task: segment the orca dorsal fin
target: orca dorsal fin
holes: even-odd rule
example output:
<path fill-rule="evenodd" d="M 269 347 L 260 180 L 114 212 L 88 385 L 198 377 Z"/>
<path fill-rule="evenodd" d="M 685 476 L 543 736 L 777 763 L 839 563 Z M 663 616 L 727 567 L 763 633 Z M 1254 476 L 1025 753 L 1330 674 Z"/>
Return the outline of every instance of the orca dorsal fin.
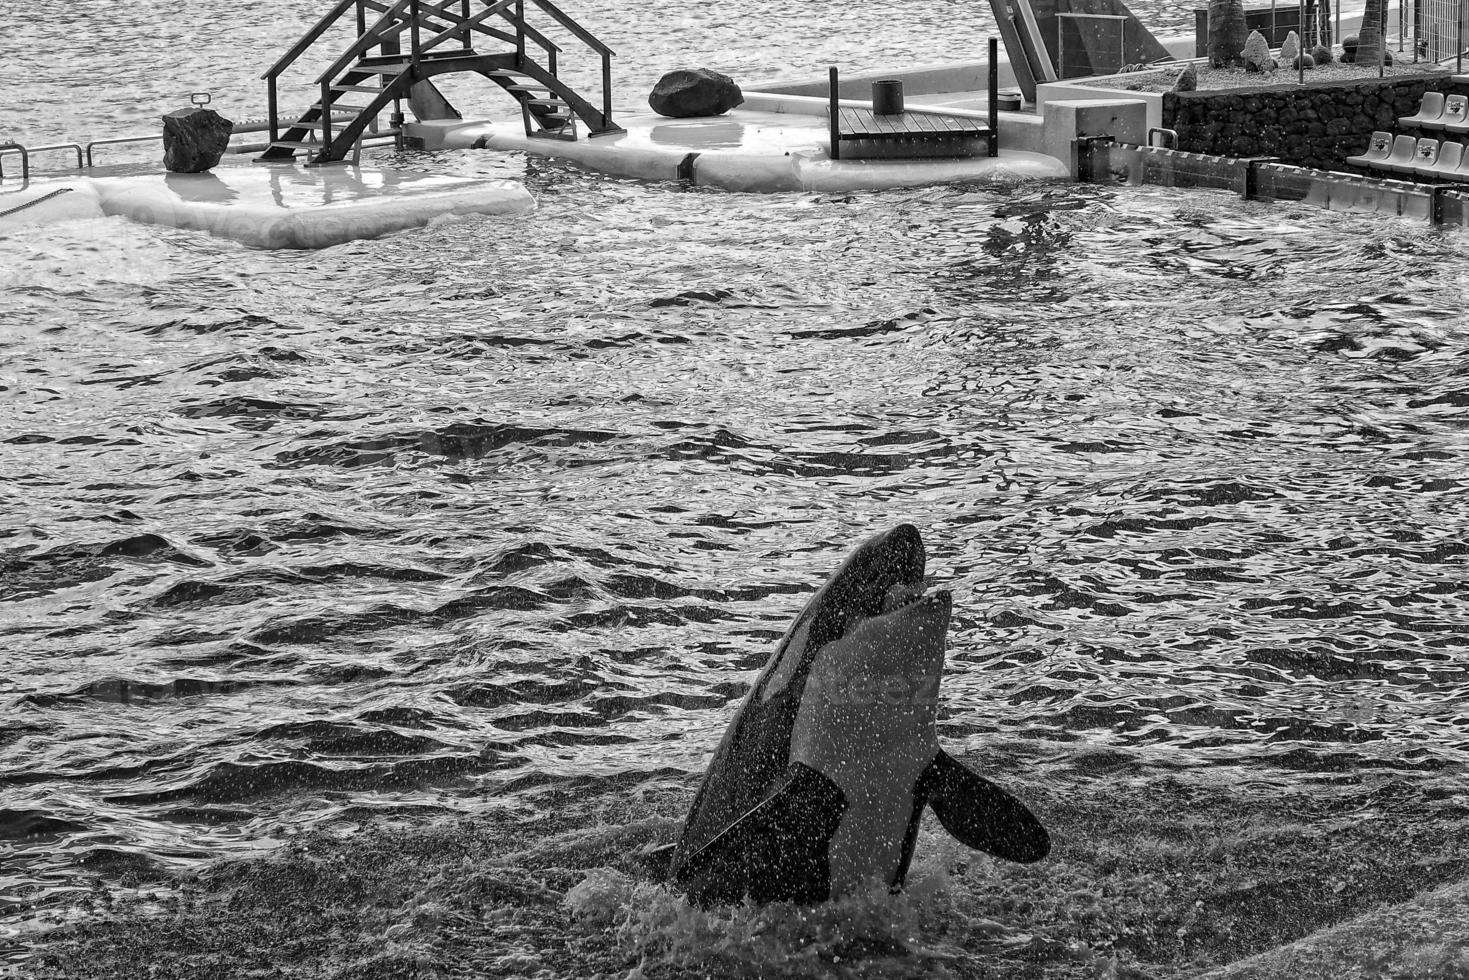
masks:
<path fill-rule="evenodd" d="M 917 788 L 948 833 L 967 846 L 1006 860 L 1029 863 L 1045 858 L 1050 849 L 1049 835 L 1036 817 L 1013 795 L 978 775 L 941 750 L 921 775 Z"/>

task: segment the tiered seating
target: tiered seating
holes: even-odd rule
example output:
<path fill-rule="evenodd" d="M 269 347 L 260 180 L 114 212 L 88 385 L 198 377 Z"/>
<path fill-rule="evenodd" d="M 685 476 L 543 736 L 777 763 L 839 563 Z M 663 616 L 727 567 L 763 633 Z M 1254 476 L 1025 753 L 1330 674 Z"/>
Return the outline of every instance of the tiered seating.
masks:
<path fill-rule="evenodd" d="M 1464 159 L 1464 145 L 1450 141 L 1445 141 L 1441 146 L 1440 151 L 1434 163 L 1430 166 L 1419 168 L 1419 175 L 1423 177 L 1451 180 L 1464 179 L 1454 176 Z"/>
<path fill-rule="evenodd" d="M 1372 135 L 1367 149 L 1364 153 L 1346 158 L 1346 163 L 1358 166 L 1373 166 L 1387 159 L 1390 153 L 1393 143 L 1392 135 L 1384 131 L 1375 131 Z"/>
<path fill-rule="evenodd" d="M 1442 115 L 1445 107 L 1445 97 L 1441 92 L 1427 91 L 1422 96 L 1417 114 L 1398 118 L 1398 126 L 1422 126 L 1426 128 L 1437 128 L 1428 124 L 1438 122 Z"/>
<path fill-rule="evenodd" d="M 1414 127 L 1430 130 L 1441 130 L 1453 133 L 1469 133 L 1469 96 L 1459 95 L 1446 95 L 1428 90 L 1422 97 L 1418 111 L 1413 115 L 1397 118 L 1398 125 L 1402 127 Z"/>
<path fill-rule="evenodd" d="M 1417 138 L 1402 133 L 1396 136 L 1384 131 L 1376 131 L 1372 135 L 1365 153 L 1346 158 L 1347 163 L 1416 180 L 1438 180 L 1460 182 L 1469 182 L 1469 149 L 1455 140 L 1440 141 L 1429 137 Z"/>

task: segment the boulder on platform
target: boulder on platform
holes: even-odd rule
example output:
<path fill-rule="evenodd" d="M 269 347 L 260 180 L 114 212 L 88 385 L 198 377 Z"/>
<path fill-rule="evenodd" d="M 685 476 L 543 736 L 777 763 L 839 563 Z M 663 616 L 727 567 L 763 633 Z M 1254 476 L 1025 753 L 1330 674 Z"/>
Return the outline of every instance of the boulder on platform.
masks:
<path fill-rule="evenodd" d="M 168 171 L 178 173 L 200 173 L 208 171 L 218 164 L 227 146 L 234 123 L 212 110 L 200 106 L 167 113 L 163 117 L 164 166 Z"/>
<path fill-rule="evenodd" d="M 702 69 L 678 69 L 664 74 L 655 85 L 648 98 L 650 107 L 658 114 L 674 118 L 683 118 L 719 115 L 743 103 L 744 97 L 739 85 L 730 77 L 714 70 Z"/>

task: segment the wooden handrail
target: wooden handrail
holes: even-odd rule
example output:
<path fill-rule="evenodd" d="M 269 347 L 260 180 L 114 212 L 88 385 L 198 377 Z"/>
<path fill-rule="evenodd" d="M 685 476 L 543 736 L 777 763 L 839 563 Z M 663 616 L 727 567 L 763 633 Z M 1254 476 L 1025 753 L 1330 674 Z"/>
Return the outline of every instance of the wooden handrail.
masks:
<path fill-rule="evenodd" d="M 338 4 L 320 19 L 317 24 L 260 77 L 266 79 L 277 77 L 288 67 L 338 19 L 354 4 L 357 0 L 339 0 Z"/>
<path fill-rule="evenodd" d="M 600 54 L 609 56 L 616 53 L 549 0 L 530 0 L 549 14 L 563 26 L 585 44 Z"/>
<path fill-rule="evenodd" d="M 334 81 L 338 73 L 367 50 L 382 41 L 390 33 L 386 28 L 395 17 L 408 7 L 409 0 L 398 0 L 381 14 L 377 21 L 360 37 L 349 48 L 344 54 L 316 79 L 318 83 L 325 81 Z M 394 35 L 401 32 L 402 25 L 397 25 L 397 29 L 390 32 Z"/>
<path fill-rule="evenodd" d="M 497 0 L 492 5 L 466 19 L 462 19 L 456 14 L 453 19 L 458 21 L 455 25 L 434 35 L 420 46 L 420 50 L 425 52 L 452 38 L 462 34 L 467 37 L 472 31 L 489 34 L 488 30 L 480 26 L 482 21 L 499 14 L 515 0 Z"/>

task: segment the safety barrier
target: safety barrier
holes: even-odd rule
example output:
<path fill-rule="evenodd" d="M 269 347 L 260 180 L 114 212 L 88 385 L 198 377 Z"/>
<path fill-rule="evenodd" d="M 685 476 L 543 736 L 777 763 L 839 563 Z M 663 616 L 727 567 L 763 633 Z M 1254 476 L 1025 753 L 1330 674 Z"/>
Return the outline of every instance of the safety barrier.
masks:
<path fill-rule="evenodd" d="M 77 143 L 58 143 L 32 147 L 26 147 L 18 143 L 10 142 L 0 145 L 0 161 L 6 153 L 18 153 L 22 159 L 22 180 L 29 180 L 30 157 L 37 153 L 61 150 L 70 150 L 75 152 L 77 157 L 77 169 L 82 169 L 83 147 Z M 4 179 L 3 166 L 0 166 L 0 179 Z"/>
<path fill-rule="evenodd" d="M 1302 202 L 1335 211 L 1387 214 L 1420 219 L 1437 224 L 1469 226 L 1469 188 L 1450 184 L 1432 185 L 1292 166 L 1267 157 L 1231 157 L 1120 143 L 1107 136 L 1081 138 L 1075 141 L 1079 182 L 1121 185 L 1153 185 L 1186 188 L 1229 190 L 1248 200 Z"/>

